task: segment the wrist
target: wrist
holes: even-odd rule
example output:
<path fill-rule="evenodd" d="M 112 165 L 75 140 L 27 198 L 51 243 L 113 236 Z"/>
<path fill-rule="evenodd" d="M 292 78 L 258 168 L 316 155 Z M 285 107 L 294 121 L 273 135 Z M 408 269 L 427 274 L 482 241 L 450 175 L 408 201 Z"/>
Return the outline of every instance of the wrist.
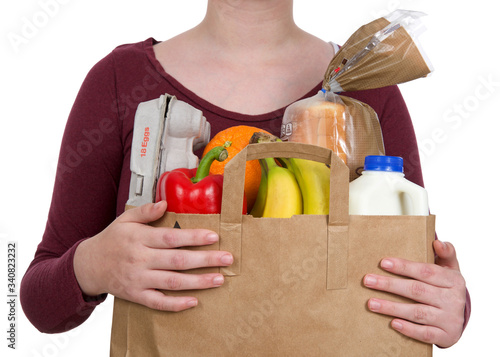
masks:
<path fill-rule="evenodd" d="M 76 279 L 83 294 L 89 297 L 93 297 L 101 295 L 107 292 L 99 285 L 98 263 L 96 265 L 96 260 L 94 255 L 96 251 L 92 247 L 95 237 L 84 240 L 76 248 L 73 260 L 73 266 Z"/>

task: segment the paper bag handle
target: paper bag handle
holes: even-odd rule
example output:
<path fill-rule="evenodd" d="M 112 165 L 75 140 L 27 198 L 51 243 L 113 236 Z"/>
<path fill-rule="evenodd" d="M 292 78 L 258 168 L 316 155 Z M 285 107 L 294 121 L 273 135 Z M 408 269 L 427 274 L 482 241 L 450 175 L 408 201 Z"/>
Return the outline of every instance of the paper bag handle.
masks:
<path fill-rule="evenodd" d="M 246 161 L 270 157 L 297 158 L 312 160 L 330 165 L 331 170 L 330 181 L 330 196 L 328 222 L 328 260 L 336 267 L 329 268 L 328 281 L 329 288 L 342 288 L 346 283 L 348 274 L 345 270 L 347 266 L 347 229 L 349 222 L 348 202 L 349 184 L 349 169 L 340 158 L 329 149 L 309 144 L 281 142 L 269 143 L 250 144 L 231 159 L 225 167 L 224 174 L 223 194 L 221 216 L 221 230 L 220 249 L 232 252 L 235 258 L 233 265 L 227 268 L 222 268 L 222 272 L 227 275 L 239 275 L 241 265 L 241 232 L 242 218 L 241 209 L 243 202 L 244 182 Z"/>
<path fill-rule="evenodd" d="M 349 170 L 342 160 L 329 149 L 309 144 L 282 142 L 268 143 L 251 144 L 242 150 L 229 161 L 225 167 L 224 174 L 223 197 L 223 204 L 221 214 L 221 221 L 225 223 L 242 223 L 241 209 L 237 208 L 243 206 L 243 196 L 246 161 L 261 159 L 269 157 L 296 158 L 306 159 L 324 163 L 330 166 L 331 170 L 330 183 L 330 205 L 328 221 L 328 225 L 334 226 L 343 225 L 347 225 L 349 220 L 348 208 Z"/>

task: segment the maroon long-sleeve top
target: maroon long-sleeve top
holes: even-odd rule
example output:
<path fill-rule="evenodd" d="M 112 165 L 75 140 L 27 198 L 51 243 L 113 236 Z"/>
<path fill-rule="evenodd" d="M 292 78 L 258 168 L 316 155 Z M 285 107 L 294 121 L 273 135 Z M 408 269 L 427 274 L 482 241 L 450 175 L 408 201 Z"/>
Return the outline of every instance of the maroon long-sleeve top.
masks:
<path fill-rule="evenodd" d="M 75 277 L 73 266 L 73 258 L 76 248 L 81 241 L 99 233 L 123 212 L 128 197 L 130 177 L 130 155 L 135 113 L 139 103 L 157 98 L 166 93 L 173 95 L 201 110 L 211 125 L 212 135 L 228 127 L 236 125 L 251 125 L 265 129 L 279 136 L 282 118 L 285 108 L 261 115 L 248 115 L 227 111 L 210 103 L 199 97 L 166 73 L 155 57 L 152 46 L 157 42 L 151 38 L 145 41 L 118 47 L 94 66 L 88 74 L 79 92 L 69 116 L 62 142 L 51 206 L 45 232 L 34 258 L 23 279 L 21 287 L 21 301 L 24 312 L 33 325 L 43 332 L 54 333 L 66 331 L 79 325 L 87 319 L 96 305 L 104 301 L 106 295 L 90 297 L 83 294 Z M 404 160 L 406 178 L 423 186 L 417 143 L 409 114 L 400 92 L 396 86 L 344 94 L 371 105 L 379 117 L 387 155 L 401 156 Z M 322 88 L 320 83 L 297 100 L 315 95 Z M 469 301 L 465 315 L 468 320 L 470 308 Z"/>

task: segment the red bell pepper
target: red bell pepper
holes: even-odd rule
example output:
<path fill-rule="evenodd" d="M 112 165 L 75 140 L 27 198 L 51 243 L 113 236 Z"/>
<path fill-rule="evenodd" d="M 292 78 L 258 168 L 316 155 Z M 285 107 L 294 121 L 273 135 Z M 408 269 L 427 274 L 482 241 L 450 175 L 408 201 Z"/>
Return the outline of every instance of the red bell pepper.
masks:
<path fill-rule="evenodd" d="M 229 157 L 226 148 L 232 143 L 228 142 L 223 146 L 215 147 L 206 154 L 201 160 L 197 169 L 179 168 L 162 174 L 158 182 L 156 192 L 156 202 L 163 200 L 167 200 L 167 211 L 179 213 L 217 214 L 221 212 L 223 180 L 223 175 L 209 175 L 210 166 L 214 160 L 222 161 Z M 247 214 L 246 201 L 244 197 L 244 201 L 242 213 Z"/>

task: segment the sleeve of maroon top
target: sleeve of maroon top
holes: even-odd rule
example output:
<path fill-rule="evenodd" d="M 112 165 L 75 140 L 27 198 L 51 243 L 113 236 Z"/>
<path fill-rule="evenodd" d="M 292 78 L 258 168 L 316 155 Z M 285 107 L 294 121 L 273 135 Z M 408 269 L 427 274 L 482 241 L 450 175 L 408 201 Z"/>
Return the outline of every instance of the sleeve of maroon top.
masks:
<path fill-rule="evenodd" d="M 123 157 L 121 134 L 121 125 L 116 107 L 116 88 L 112 54 L 109 55 L 93 67 L 84 80 L 69 116 L 62 141 L 52 200 L 45 231 L 34 258 L 23 278 L 20 291 L 20 299 L 24 312 L 33 325 L 42 332 L 53 333 L 66 331 L 79 325 L 87 319 L 95 307 L 105 299 L 106 295 L 90 297 L 83 294 L 74 275 L 73 262 L 74 253 L 80 242 L 100 232 L 115 219 L 116 211 L 116 199 Z"/>
<path fill-rule="evenodd" d="M 392 86 L 381 89 L 378 93 L 378 98 L 377 102 L 374 106 L 378 108 L 378 113 L 382 130 L 386 152 L 386 155 L 403 157 L 404 165 L 405 177 L 411 181 L 420 185 L 424 186 L 417 142 L 411 118 L 406 105 L 400 91 L 397 86 Z M 466 304 L 464 314 L 464 330 L 467 325 L 470 317 L 471 309 L 471 301 L 468 289 L 466 292 Z"/>
<path fill-rule="evenodd" d="M 393 156 L 401 156 L 404 161 L 404 167 L 405 177 L 409 180 L 419 185 L 424 186 L 424 182 L 421 167 L 418 146 L 412 121 L 406 105 L 400 91 L 397 86 L 390 86 L 382 89 L 379 93 L 379 103 L 381 106 L 379 115 L 386 153 L 386 155 Z"/>

